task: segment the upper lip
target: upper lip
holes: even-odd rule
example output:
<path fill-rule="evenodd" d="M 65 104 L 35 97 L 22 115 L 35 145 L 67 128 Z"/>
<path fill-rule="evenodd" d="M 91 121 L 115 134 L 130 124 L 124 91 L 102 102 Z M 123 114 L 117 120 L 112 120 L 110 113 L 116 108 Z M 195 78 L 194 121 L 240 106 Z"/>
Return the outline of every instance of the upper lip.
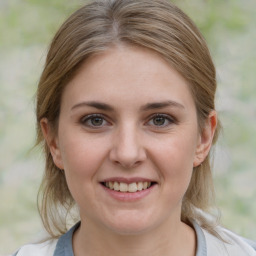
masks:
<path fill-rule="evenodd" d="M 117 181 L 115 182 L 120 182 L 124 183 L 129 184 L 137 182 L 156 182 L 153 180 L 148 178 L 138 177 L 124 178 L 126 177 L 110 177 L 112 178 L 108 178 L 101 181 L 102 182 L 108 182 L 113 181 L 111 182 Z"/>

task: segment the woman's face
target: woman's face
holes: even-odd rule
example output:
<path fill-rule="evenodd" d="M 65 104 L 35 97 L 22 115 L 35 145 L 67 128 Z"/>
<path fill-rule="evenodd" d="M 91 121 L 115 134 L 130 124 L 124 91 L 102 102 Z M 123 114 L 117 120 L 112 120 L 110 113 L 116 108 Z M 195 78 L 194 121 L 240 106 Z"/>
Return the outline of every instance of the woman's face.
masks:
<path fill-rule="evenodd" d="M 154 52 L 141 48 L 122 46 L 108 50 L 102 54 L 91 58 L 84 64 L 72 81 L 68 84 L 63 93 L 59 120 L 58 135 L 48 141 L 55 164 L 60 168 L 65 170 L 67 183 L 73 197 L 79 206 L 82 220 L 89 224 L 119 233 L 132 234 L 139 233 L 180 221 L 182 199 L 190 181 L 194 166 L 198 165 L 208 153 L 212 127 L 208 127 L 209 132 L 203 136 L 199 134 L 195 105 L 186 81 L 160 57 Z M 47 123 L 41 122 L 47 138 Z"/>

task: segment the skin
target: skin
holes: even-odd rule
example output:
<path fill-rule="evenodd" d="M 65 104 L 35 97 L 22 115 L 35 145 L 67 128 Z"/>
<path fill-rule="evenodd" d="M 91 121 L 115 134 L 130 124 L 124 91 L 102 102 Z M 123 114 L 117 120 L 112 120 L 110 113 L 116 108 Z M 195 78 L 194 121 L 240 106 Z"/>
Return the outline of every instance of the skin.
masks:
<path fill-rule="evenodd" d="M 173 255 L 195 255 L 196 247 L 196 239 L 194 230 L 180 220 L 182 199 L 188 187 L 194 167 L 200 164 L 209 152 L 217 120 L 215 111 L 211 112 L 202 132 L 199 134 L 195 104 L 189 89 L 188 82 L 157 54 L 149 50 L 136 47 L 118 46 L 87 60 L 63 92 L 59 119 L 58 134 L 53 134 L 47 119 L 42 119 L 41 126 L 55 163 L 60 169 L 64 169 L 69 188 L 80 209 L 81 225 L 73 238 L 73 246 L 75 255 Z M 154 184 L 147 195 L 131 201 L 127 197 L 115 199 L 101 183 L 107 179 L 123 179 L 150 179 Z"/>

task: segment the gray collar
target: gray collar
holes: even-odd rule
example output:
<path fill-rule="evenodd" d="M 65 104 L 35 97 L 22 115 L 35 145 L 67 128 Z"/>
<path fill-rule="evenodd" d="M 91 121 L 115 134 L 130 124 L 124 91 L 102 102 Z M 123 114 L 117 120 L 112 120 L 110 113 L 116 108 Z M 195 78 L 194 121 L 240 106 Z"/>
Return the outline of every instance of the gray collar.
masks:
<path fill-rule="evenodd" d="M 72 240 L 73 234 L 78 227 L 80 226 L 80 222 L 79 222 L 73 226 L 69 231 L 60 237 L 57 243 L 53 256 L 74 256 L 73 251 Z"/>
<path fill-rule="evenodd" d="M 196 233 L 197 243 L 197 247 L 196 256 L 207 256 L 207 249 L 205 236 L 201 227 L 194 221 L 192 222 L 193 226 Z"/>
<path fill-rule="evenodd" d="M 72 227 L 69 231 L 60 237 L 57 243 L 55 251 L 53 256 L 74 256 L 73 252 L 72 241 L 73 234 L 78 227 L 80 226 L 80 222 L 77 223 L 77 224 Z M 196 256 L 207 256 L 207 250 L 205 237 L 201 227 L 194 221 L 192 224 L 196 232 L 197 240 L 197 249 Z"/>

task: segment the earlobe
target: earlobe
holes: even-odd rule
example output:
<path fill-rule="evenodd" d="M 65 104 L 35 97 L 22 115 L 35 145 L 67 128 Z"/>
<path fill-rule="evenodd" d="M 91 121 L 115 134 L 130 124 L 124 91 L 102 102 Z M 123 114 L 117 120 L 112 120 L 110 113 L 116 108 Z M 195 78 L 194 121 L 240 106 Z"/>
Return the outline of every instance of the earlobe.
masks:
<path fill-rule="evenodd" d="M 51 154 L 54 162 L 56 166 L 60 169 L 64 169 L 62 161 L 61 154 L 59 147 L 58 139 L 56 135 L 52 130 L 48 121 L 46 118 L 42 118 L 40 122 L 41 129 L 45 140 L 47 144 Z"/>
<path fill-rule="evenodd" d="M 193 163 L 193 167 L 199 166 L 205 159 L 209 153 L 209 152 L 211 148 L 213 139 L 217 125 L 217 115 L 216 111 L 211 111 L 209 115 L 209 116 L 205 122 L 205 124 L 198 139 L 198 143 L 196 151 L 195 158 Z"/>

